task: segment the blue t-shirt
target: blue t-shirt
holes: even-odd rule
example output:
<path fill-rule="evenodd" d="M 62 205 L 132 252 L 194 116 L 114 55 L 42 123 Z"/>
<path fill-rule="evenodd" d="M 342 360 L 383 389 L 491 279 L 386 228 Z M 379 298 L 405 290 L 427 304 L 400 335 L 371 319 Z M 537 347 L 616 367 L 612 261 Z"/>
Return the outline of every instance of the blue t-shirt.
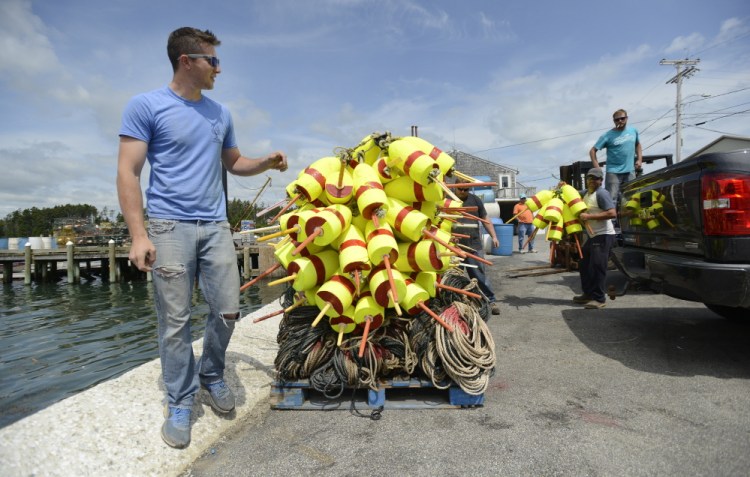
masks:
<path fill-rule="evenodd" d="M 637 130 L 627 125 L 623 130 L 611 129 L 603 134 L 597 141 L 594 147 L 598 150 L 607 149 L 606 170 L 609 173 L 628 173 L 634 171 L 634 164 L 636 153 L 636 145 L 639 141 L 639 135 Z"/>
<path fill-rule="evenodd" d="M 151 167 L 148 187 L 146 191 L 147 211 L 150 218 L 217 221 L 226 219 L 226 208 L 221 175 L 221 150 L 237 147 L 231 115 L 224 106 L 204 96 L 197 102 L 189 101 L 177 95 L 168 87 L 135 96 L 128 104 L 123 114 L 120 136 L 128 136 L 148 143 L 147 158 Z"/>

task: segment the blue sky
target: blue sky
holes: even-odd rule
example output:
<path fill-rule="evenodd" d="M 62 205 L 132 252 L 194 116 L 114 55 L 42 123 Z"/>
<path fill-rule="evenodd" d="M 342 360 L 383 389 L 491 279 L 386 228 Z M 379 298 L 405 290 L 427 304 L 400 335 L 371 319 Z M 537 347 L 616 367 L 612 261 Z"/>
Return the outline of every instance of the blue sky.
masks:
<path fill-rule="evenodd" d="M 1 0 L 0 15 L 0 219 L 17 209 L 81 202 L 118 211 L 115 184 L 118 131 L 122 109 L 132 95 L 164 86 L 172 77 L 166 53 L 166 36 L 178 26 L 209 28 L 223 41 L 217 51 L 223 68 L 209 96 L 228 105 L 233 115 L 241 152 L 253 156 L 281 148 L 290 156 L 290 169 L 286 174 L 272 173 L 272 186 L 260 199 L 267 204 L 283 198 L 283 188 L 306 165 L 340 147 L 351 147 L 372 131 L 390 131 L 396 136 L 409 134 L 411 125 L 419 125 L 419 135 L 444 150 L 456 148 L 520 170 L 519 181 L 542 188 L 553 186 L 561 165 L 588 158 L 587 152 L 600 134 L 610 127 L 613 110 L 627 108 L 631 125 L 639 129 L 646 154 L 674 153 L 674 133 L 676 85 L 666 83 L 675 73 L 674 67 L 659 65 L 660 59 L 700 59 L 699 72 L 683 83 L 683 158 L 723 134 L 750 136 L 750 7 L 745 0 L 661 0 L 623 2 L 530 0 L 504 1 L 274 0 L 193 1 Z M 266 177 L 229 179 L 229 196 L 252 201 Z"/>

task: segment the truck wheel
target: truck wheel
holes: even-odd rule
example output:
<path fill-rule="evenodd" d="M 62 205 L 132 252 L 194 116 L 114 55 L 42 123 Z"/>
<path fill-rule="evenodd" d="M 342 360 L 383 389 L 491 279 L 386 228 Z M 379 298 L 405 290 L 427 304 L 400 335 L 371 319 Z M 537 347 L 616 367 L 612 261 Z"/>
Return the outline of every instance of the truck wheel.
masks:
<path fill-rule="evenodd" d="M 724 318 L 732 321 L 750 324 L 750 308 L 732 307 L 720 305 L 709 304 L 705 304 L 706 307 Z"/>

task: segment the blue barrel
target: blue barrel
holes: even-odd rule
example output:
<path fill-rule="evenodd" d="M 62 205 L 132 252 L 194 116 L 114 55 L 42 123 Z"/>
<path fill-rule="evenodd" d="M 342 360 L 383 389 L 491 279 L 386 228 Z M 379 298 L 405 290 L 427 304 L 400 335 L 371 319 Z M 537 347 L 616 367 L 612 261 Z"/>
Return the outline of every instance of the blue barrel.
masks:
<path fill-rule="evenodd" d="M 8 237 L 3 237 L 1 238 L 0 239 L 0 249 L 4 249 L 2 250 L 8 249 Z"/>
<path fill-rule="evenodd" d="M 512 256 L 514 226 L 511 224 L 504 224 L 502 219 L 498 218 L 492 218 L 493 227 L 499 242 L 499 247 L 493 248 L 491 250 L 491 255 Z"/>

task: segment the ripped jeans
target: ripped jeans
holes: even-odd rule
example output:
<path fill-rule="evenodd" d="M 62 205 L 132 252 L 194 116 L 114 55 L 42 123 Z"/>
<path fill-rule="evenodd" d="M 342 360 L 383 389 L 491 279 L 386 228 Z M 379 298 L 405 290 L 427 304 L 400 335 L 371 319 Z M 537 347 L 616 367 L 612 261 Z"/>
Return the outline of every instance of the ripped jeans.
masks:
<path fill-rule="evenodd" d="M 169 405 L 187 409 L 191 408 L 200 384 L 208 384 L 223 379 L 226 350 L 236 323 L 240 316 L 239 301 L 240 277 L 230 229 L 228 222 L 184 221 L 157 219 L 150 219 L 148 225 L 148 235 L 156 249 L 156 260 L 152 268 L 153 283 L 155 294 L 155 306 L 158 319 L 158 341 L 163 380 Z M 197 364 L 193 353 L 190 323 L 193 291 L 196 277 L 210 310 L 205 327 L 202 356 Z"/>

